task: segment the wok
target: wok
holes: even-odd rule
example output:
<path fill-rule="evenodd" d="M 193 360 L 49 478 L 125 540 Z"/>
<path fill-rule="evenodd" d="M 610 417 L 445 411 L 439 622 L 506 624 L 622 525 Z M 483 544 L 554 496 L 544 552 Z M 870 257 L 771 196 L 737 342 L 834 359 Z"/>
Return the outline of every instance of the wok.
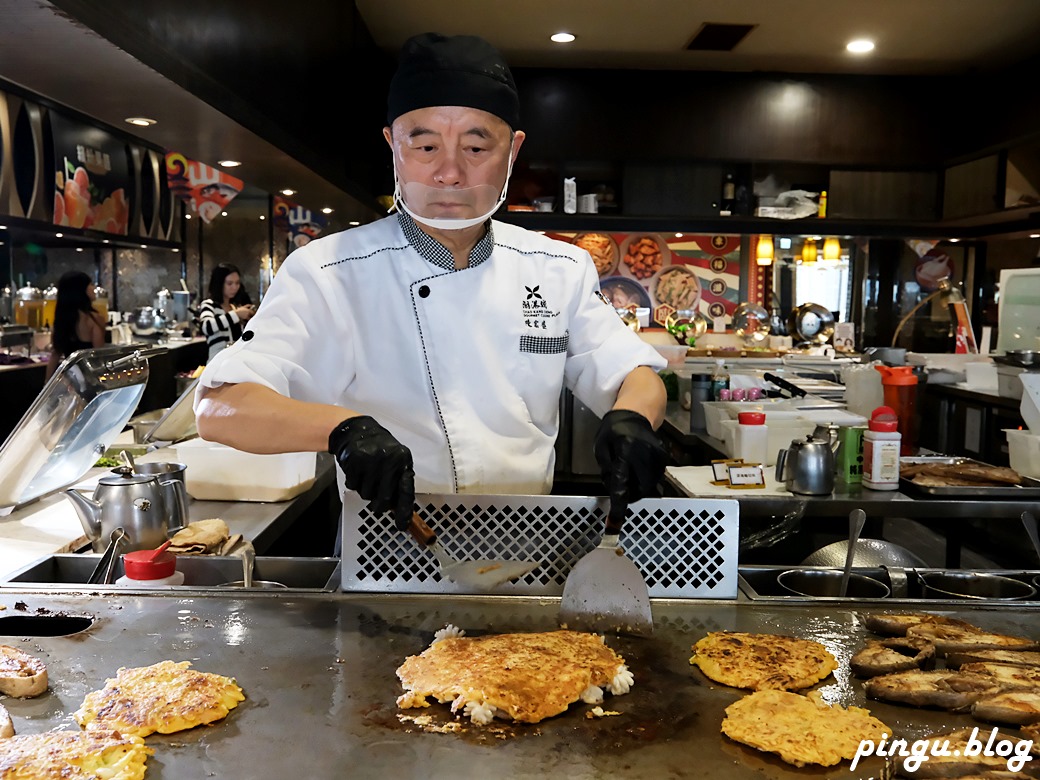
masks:
<path fill-rule="evenodd" d="M 902 568 L 926 568 L 926 562 L 914 553 L 903 547 L 887 541 L 861 537 L 856 544 L 852 567 L 861 568 L 872 568 L 880 566 L 894 566 Z M 848 540 L 840 540 L 817 550 L 803 560 L 801 566 L 844 567 L 848 548 Z"/>

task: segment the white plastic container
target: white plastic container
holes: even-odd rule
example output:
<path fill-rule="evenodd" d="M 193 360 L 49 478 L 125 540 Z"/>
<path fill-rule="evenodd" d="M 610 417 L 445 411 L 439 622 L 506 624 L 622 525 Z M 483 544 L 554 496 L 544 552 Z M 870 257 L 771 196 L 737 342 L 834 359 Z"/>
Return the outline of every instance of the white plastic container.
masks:
<path fill-rule="evenodd" d="M 786 450 L 794 439 L 803 439 L 814 432 L 816 426 L 814 422 L 795 417 L 777 416 L 767 411 L 765 425 L 767 432 L 766 458 L 763 465 L 770 466 L 775 465 L 779 450 Z M 735 453 L 735 435 L 739 424 L 737 420 L 725 420 L 721 423 L 723 435 L 721 439 L 723 443 L 723 451 L 731 457 L 737 457 Z"/>
<path fill-rule="evenodd" d="M 1005 429 L 1009 448 L 1010 467 L 1020 475 L 1033 478 L 1040 479 L 1040 433 L 1027 430 Z"/>
<path fill-rule="evenodd" d="M 186 465 L 185 477 L 187 492 L 196 499 L 205 500 L 274 502 L 287 500 L 303 492 L 315 483 L 317 453 L 256 454 L 243 452 L 227 446 L 199 439 L 194 439 L 171 447 L 176 453 L 176 460 Z"/>
<path fill-rule="evenodd" d="M 765 414 L 761 412 L 743 412 L 738 415 L 738 424 L 734 433 L 733 457 L 741 459 L 746 463 L 755 463 L 766 467 L 768 458 L 768 431 Z"/>
<path fill-rule="evenodd" d="M 898 488 L 900 463 L 901 435 L 898 429 L 898 418 L 893 408 L 881 406 L 874 410 L 863 438 L 863 463 L 862 486 L 874 490 L 894 490 Z"/>
<path fill-rule="evenodd" d="M 126 574 L 115 581 L 116 585 L 128 587 L 153 588 L 183 585 L 185 577 L 184 573 L 176 570 L 177 556 L 165 551 L 155 555 L 158 550 L 138 550 L 121 556 Z"/>

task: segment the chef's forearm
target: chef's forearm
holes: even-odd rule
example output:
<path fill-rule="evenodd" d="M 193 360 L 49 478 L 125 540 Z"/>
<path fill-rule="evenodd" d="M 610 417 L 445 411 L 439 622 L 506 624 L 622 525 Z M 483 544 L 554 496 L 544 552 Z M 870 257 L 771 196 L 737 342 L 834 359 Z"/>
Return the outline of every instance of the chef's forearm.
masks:
<path fill-rule="evenodd" d="M 642 365 L 630 372 L 622 384 L 613 409 L 623 409 L 637 412 L 648 419 L 656 431 L 663 421 L 667 399 L 667 394 L 663 381 L 653 369 Z"/>
<path fill-rule="evenodd" d="M 288 398 L 266 387 L 252 383 L 222 384 L 215 388 L 200 388 L 200 400 L 197 410 L 197 426 L 200 436 L 207 440 L 222 443 L 244 451 L 263 454 L 289 452 L 322 452 L 327 450 L 330 432 L 342 421 L 359 413 L 336 406 L 305 402 Z"/>

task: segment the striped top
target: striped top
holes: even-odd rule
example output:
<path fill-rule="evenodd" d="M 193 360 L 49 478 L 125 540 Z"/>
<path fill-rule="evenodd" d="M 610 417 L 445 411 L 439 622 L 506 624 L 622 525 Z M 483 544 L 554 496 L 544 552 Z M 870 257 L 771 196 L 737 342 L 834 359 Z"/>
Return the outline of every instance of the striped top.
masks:
<path fill-rule="evenodd" d="M 225 312 L 222 307 L 211 299 L 204 299 L 200 305 L 198 316 L 198 321 L 202 334 L 206 337 L 209 350 L 208 356 L 211 360 L 216 354 L 241 336 L 242 330 L 241 323 L 238 316 L 234 311 Z"/>

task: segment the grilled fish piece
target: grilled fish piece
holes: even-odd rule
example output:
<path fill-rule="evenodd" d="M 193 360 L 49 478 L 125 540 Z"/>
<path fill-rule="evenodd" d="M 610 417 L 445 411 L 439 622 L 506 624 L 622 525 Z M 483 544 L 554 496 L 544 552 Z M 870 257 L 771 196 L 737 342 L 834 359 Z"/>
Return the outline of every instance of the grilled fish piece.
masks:
<path fill-rule="evenodd" d="M 996 633 L 988 633 L 974 626 L 966 627 L 928 623 L 923 623 L 907 628 L 907 636 L 931 641 L 935 645 L 937 655 L 944 656 L 952 652 L 986 649 L 1021 650 L 1034 650 L 1040 647 L 1040 643 L 1028 638 Z"/>
<path fill-rule="evenodd" d="M 854 675 L 865 678 L 922 668 L 934 662 L 935 650 L 934 645 L 927 640 L 903 637 L 894 637 L 883 640 L 869 640 L 867 644 L 850 659 L 850 667 Z"/>
<path fill-rule="evenodd" d="M 975 628 L 969 623 L 959 619 L 926 613 L 871 613 L 864 616 L 865 626 L 871 631 L 878 634 L 889 636 L 905 636 L 909 627 L 925 623 L 960 626 L 966 628 Z"/>
<path fill-rule="evenodd" d="M 17 698 L 31 698 L 42 694 L 48 687 L 47 669 L 44 663 L 35 657 L 19 649 L 5 645 L 0 645 L 0 693 Z"/>
<path fill-rule="evenodd" d="M 972 716 L 983 721 L 1019 726 L 1040 723 L 1040 689 L 1023 689 L 1006 691 L 993 695 L 980 698 L 971 707 Z"/>
<path fill-rule="evenodd" d="M 1009 664 L 1027 667 L 1040 667 L 1040 652 L 1021 650 L 980 649 L 982 650 L 968 650 L 952 652 L 946 656 L 946 668 L 958 668 L 965 664 L 977 662 Z"/>
<path fill-rule="evenodd" d="M 935 778 L 956 778 L 960 780 L 975 778 L 982 780 L 1019 780 L 1030 776 L 1024 773 L 1008 772 L 1007 767 L 1008 757 L 995 755 L 968 755 L 966 750 L 970 739 L 981 740 L 985 745 L 993 731 L 982 727 L 969 727 L 949 733 L 931 735 L 925 738 L 933 744 L 941 745 L 948 741 L 947 755 L 931 755 L 912 773 L 906 770 L 902 761 L 896 761 L 897 775 L 903 777 L 924 780 Z M 996 732 L 995 741 L 1008 740 L 1012 745 L 1019 742 L 1018 737 L 1002 732 Z"/>
<path fill-rule="evenodd" d="M 948 670 L 937 670 L 929 671 L 913 670 L 874 677 L 865 683 L 867 697 L 919 707 L 935 707 L 954 712 L 968 711 L 973 703 L 984 696 L 1000 693 L 1003 689 L 1000 683 L 990 675 Z"/>
<path fill-rule="evenodd" d="M 1040 690 L 1040 668 L 989 662 L 975 662 L 960 665 L 960 671 L 991 675 L 1001 683 L 1005 690 L 1022 689 L 1035 689 Z"/>

